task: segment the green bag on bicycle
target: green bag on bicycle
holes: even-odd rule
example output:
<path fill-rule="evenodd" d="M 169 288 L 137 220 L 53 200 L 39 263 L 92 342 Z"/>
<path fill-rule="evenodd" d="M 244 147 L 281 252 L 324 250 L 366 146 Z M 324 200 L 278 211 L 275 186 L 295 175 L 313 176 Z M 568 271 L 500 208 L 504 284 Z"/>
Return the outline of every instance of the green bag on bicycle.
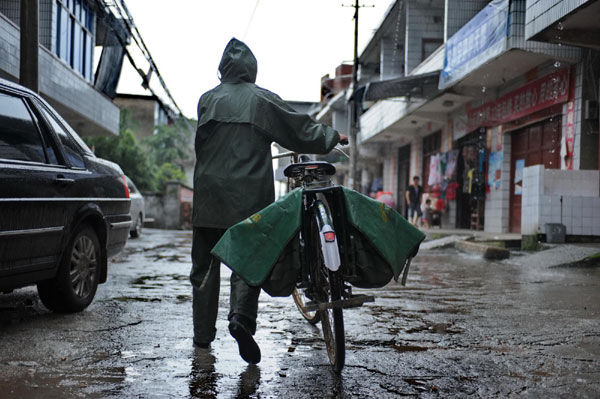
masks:
<path fill-rule="evenodd" d="M 298 235 L 301 225 L 302 190 L 298 188 L 285 195 L 267 207 L 228 229 L 224 235 L 213 249 L 211 253 L 227 265 L 250 285 L 255 286 L 260 286 L 272 296 L 287 296 L 291 295 L 301 269 L 298 246 L 299 242 Z"/>
<path fill-rule="evenodd" d="M 269 206 L 230 228 L 212 250 L 213 254 L 251 285 L 260 286 L 271 296 L 290 296 L 300 277 L 301 267 L 298 235 L 301 227 L 302 189 L 295 189 Z M 398 279 L 406 264 L 407 259 L 416 255 L 420 243 L 425 238 L 424 234 L 414 227 L 392 208 L 354 191 L 343 188 L 345 211 L 348 226 L 346 238 L 341 240 L 348 243 L 348 263 L 344 270 L 344 279 L 353 285 L 362 288 L 373 288 L 385 286 L 392 278 Z"/>
<path fill-rule="evenodd" d="M 388 284 L 392 277 L 396 280 L 403 271 L 408 259 L 413 257 L 417 254 L 420 244 L 426 236 L 392 208 L 381 202 L 376 201 L 362 194 L 343 187 L 346 219 L 351 226 L 349 230 L 349 264 L 343 279 L 360 288 L 378 288 Z"/>

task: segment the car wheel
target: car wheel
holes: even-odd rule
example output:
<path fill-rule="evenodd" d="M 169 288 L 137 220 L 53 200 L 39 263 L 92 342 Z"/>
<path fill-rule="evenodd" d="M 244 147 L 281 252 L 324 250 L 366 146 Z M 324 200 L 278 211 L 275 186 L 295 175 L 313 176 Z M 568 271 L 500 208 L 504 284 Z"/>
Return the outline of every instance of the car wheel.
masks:
<path fill-rule="evenodd" d="M 140 213 L 136 219 L 134 230 L 131 230 L 130 233 L 131 238 L 137 238 L 141 235 L 142 231 L 143 223 L 143 217 L 141 213 Z"/>
<path fill-rule="evenodd" d="M 101 261 L 100 245 L 96 234 L 92 228 L 87 225 L 82 225 L 74 233 L 63 255 L 56 277 L 50 280 L 38 283 L 38 291 L 43 304 L 51 310 L 59 312 L 78 312 L 86 308 L 94 298 L 98 286 Z"/>

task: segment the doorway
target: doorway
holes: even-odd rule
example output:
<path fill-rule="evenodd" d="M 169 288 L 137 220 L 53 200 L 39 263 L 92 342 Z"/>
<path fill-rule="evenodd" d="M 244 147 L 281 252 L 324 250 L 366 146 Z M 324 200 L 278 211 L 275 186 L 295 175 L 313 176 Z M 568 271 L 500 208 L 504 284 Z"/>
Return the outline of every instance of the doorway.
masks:
<path fill-rule="evenodd" d="M 397 211 L 407 219 L 407 210 L 405 193 L 410 183 L 410 157 L 411 153 L 410 148 L 410 144 L 402 147 L 398 150 L 397 189 Z"/>
<path fill-rule="evenodd" d="M 482 188 L 480 183 L 485 181 L 483 174 L 484 170 L 479 170 L 481 163 L 480 158 L 485 157 L 486 137 L 486 129 L 479 129 L 470 133 L 457 141 L 456 146 L 459 150 L 459 156 L 457 166 L 457 182 L 458 184 L 456 202 L 457 206 L 456 219 L 456 224 L 457 228 L 468 229 L 472 228 L 473 216 L 477 219 L 478 228 L 483 228 L 484 222 L 484 207 L 483 205 L 485 188 Z"/>
<path fill-rule="evenodd" d="M 517 131 L 512 134 L 511 155 L 510 192 L 509 231 L 516 233 L 521 233 L 521 220 L 523 171 L 525 167 L 542 164 L 547 169 L 560 169 L 561 116 L 558 116 Z"/>

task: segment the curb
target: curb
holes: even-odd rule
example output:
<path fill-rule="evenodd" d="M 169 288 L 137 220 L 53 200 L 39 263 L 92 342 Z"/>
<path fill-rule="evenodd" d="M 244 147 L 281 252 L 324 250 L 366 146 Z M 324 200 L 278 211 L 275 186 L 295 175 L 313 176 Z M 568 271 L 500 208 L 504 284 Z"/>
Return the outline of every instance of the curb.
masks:
<path fill-rule="evenodd" d="M 506 259 L 510 257 L 510 251 L 504 248 L 499 247 L 470 241 L 458 241 L 454 244 L 456 248 L 464 252 L 476 254 L 481 255 L 486 259 L 491 260 L 499 260 Z"/>

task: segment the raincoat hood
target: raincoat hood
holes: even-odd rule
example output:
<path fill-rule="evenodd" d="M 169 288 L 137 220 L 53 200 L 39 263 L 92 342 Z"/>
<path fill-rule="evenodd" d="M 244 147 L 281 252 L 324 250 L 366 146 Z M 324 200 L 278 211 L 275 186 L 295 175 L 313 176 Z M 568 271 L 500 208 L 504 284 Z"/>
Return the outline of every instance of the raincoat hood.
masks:
<path fill-rule="evenodd" d="M 221 81 L 224 83 L 239 83 L 244 82 L 255 83 L 257 72 L 257 61 L 254 55 L 247 45 L 237 39 L 232 38 L 225 48 L 219 67 L 219 71 L 221 75 Z"/>

